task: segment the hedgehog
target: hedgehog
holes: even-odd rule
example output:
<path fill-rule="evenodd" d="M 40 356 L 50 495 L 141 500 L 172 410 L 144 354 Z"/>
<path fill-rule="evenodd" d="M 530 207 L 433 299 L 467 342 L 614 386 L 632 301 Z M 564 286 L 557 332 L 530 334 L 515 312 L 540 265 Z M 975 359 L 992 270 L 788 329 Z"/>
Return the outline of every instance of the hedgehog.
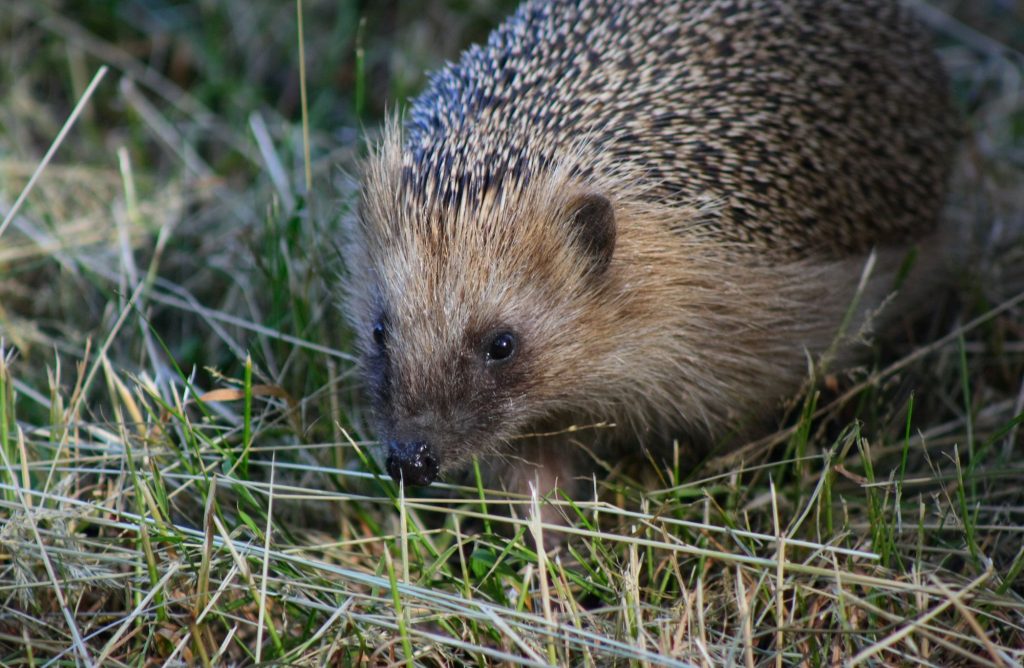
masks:
<path fill-rule="evenodd" d="M 589 434 L 613 448 L 660 447 L 675 440 L 698 450 L 761 430 L 807 382 L 809 364 L 854 359 L 863 343 L 856 333 L 919 301 L 933 283 L 940 215 L 959 129 L 944 73 L 922 25 L 896 0 L 528 0 L 489 37 L 434 74 L 405 117 L 387 123 L 365 163 L 357 221 L 350 233 L 348 313 L 357 333 L 361 364 L 385 468 L 396 481 L 421 487 L 462 469 L 475 457 L 507 484 L 549 489 L 594 472 L 573 442 Z M 569 427 L 606 424 L 599 434 Z"/>

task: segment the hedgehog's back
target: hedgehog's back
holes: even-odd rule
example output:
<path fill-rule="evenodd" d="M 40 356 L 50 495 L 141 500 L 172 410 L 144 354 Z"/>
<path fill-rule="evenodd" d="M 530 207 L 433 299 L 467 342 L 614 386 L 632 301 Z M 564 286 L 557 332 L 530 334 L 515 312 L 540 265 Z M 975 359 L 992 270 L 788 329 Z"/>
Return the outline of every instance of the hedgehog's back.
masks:
<path fill-rule="evenodd" d="M 711 225 L 723 238 L 790 255 L 858 251 L 923 235 L 934 226 L 944 195 L 956 125 L 943 73 L 921 26 L 895 1 L 787 0 L 634 0 L 543 0 L 525 3 L 483 46 L 470 48 L 457 64 L 441 70 L 413 105 L 406 132 L 402 182 L 409 195 L 446 209 L 472 203 L 490 189 L 524 188 L 556 164 L 571 163 L 582 179 L 598 174 L 622 174 L 611 197 L 712 201 L 719 204 Z"/>

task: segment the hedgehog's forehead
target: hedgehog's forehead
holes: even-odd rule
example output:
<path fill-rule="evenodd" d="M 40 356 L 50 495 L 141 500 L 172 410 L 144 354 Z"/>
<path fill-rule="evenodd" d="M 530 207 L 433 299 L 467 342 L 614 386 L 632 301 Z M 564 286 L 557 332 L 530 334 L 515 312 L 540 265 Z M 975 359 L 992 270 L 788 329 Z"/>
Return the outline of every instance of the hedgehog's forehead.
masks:
<path fill-rule="evenodd" d="M 529 188 L 533 175 L 542 173 L 548 168 L 549 160 L 541 151 L 531 152 L 525 144 L 512 141 L 478 141 L 476 146 L 469 146 L 474 140 L 468 134 L 443 141 L 437 140 L 423 144 L 413 143 L 403 151 L 399 188 L 403 196 L 413 206 L 439 214 L 450 222 L 469 216 L 478 218 L 497 206 L 504 210 L 515 205 L 521 194 Z"/>
<path fill-rule="evenodd" d="M 453 241 L 448 244 L 415 243 L 405 246 L 402 253 L 391 254 L 386 264 L 380 267 L 380 279 L 382 283 L 382 309 L 395 331 L 409 349 L 434 351 L 442 356 L 451 350 L 462 348 L 466 334 L 474 331 L 478 335 L 506 320 L 512 313 L 524 309 L 522 286 L 522 267 L 511 266 L 510 260 L 484 247 L 467 252 L 467 247 L 457 248 Z"/>
<path fill-rule="evenodd" d="M 536 193 L 529 193 L 525 181 L 509 174 L 495 181 L 492 170 L 465 175 L 452 171 L 449 184 L 433 188 L 432 192 L 449 193 L 431 200 L 421 188 L 402 194 L 389 240 L 381 247 L 378 265 L 390 302 L 404 312 L 394 314 L 404 320 L 424 321 L 440 316 L 456 331 L 471 321 L 501 316 L 501 312 L 526 307 L 520 302 L 539 285 L 544 284 L 550 268 L 565 245 L 551 219 L 551 210 Z"/>
<path fill-rule="evenodd" d="M 453 264 L 452 272 L 475 275 L 474 260 L 482 259 L 489 265 L 507 267 L 522 259 L 521 247 L 551 235 L 550 218 L 559 198 L 559 189 L 551 184 L 562 170 L 550 170 L 550 160 L 539 152 L 528 156 L 527 151 L 510 144 L 502 146 L 483 143 L 472 153 L 458 141 L 435 141 L 424 144 L 412 142 L 403 148 L 400 160 L 393 163 L 384 191 L 391 191 L 394 204 L 385 216 L 390 219 L 390 235 L 419 259 L 432 264 Z"/>
<path fill-rule="evenodd" d="M 500 297 L 503 288 L 531 269 L 530 250 L 526 247 L 537 244 L 538 231 L 533 220 L 518 220 L 500 207 L 491 204 L 486 198 L 474 206 L 458 210 L 446 208 L 416 208 L 398 229 L 396 237 L 382 249 L 379 268 L 393 300 L 407 305 L 411 309 L 446 310 L 451 318 L 458 317 L 457 308 Z"/>
<path fill-rule="evenodd" d="M 577 175 L 562 159 L 556 162 L 542 150 L 493 137 L 486 140 L 470 131 L 466 134 L 414 138 L 402 145 L 396 132 L 390 132 L 369 165 L 363 202 L 363 214 L 371 258 L 388 302 L 408 308 L 411 316 L 417 308 L 436 313 L 439 308 L 455 314 L 457 306 L 478 310 L 482 305 L 503 299 L 504 288 L 521 292 L 522 283 L 542 284 L 549 264 L 558 264 L 567 247 L 560 224 L 568 202 L 579 188 Z"/>

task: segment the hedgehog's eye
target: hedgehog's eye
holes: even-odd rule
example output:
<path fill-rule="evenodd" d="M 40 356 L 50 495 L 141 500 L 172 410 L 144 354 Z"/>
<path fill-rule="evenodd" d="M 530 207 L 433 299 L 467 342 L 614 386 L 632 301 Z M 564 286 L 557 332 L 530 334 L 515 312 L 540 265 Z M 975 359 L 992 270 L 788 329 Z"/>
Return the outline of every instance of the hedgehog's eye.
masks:
<path fill-rule="evenodd" d="M 373 340 L 378 347 L 383 348 L 385 347 L 387 340 L 387 328 L 382 320 L 378 320 L 373 324 L 372 334 Z"/>
<path fill-rule="evenodd" d="M 514 355 L 517 344 L 516 336 L 512 333 L 506 331 L 496 334 L 490 342 L 486 354 L 487 361 L 491 363 L 498 363 L 507 361 Z"/>

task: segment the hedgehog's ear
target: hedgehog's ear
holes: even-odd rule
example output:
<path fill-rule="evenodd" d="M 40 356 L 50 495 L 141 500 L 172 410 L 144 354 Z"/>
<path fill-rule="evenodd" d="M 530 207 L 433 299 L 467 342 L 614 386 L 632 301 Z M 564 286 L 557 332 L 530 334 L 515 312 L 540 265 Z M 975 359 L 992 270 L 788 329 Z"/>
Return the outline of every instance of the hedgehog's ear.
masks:
<path fill-rule="evenodd" d="M 612 259 L 616 240 L 616 230 L 615 217 L 612 205 L 608 198 L 598 193 L 589 193 L 575 200 L 571 208 L 570 225 L 573 243 L 577 245 L 589 262 L 591 276 L 600 276 L 605 272 Z"/>

